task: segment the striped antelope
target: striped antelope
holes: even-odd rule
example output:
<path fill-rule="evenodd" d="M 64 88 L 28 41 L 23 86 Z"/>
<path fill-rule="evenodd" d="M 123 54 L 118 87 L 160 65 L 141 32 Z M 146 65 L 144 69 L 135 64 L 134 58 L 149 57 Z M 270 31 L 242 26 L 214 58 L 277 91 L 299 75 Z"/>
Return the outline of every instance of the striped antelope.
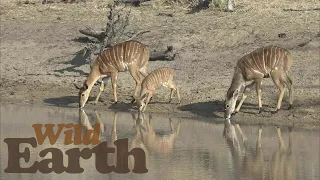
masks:
<path fill-rule="evenodd" d="M 118 140 L 117 132 L 117 128 L 118 114 L 119 113 L 115 112 L 113 118 L 113 123 L 111 132 L 111 136 L 108 137 L 107 141 L 101 142 L 103 143 L 105 142 L 107 147 L 109 148 L 113 148 L 116 150 L 112 153 L 109 153 L 105 158 L 107 164 L 112 166 L 112 165 L 116 166 L 119 160 L 117 158 L 117 154 L 123 152 L 118 150 L 117 151 L 117 147 L 114 142 Z M 133 148 L 139 148 L 135 150 L 135 154 L 138 150 L 140 154 L 140 155 L 145 153 L 145 157 L 141 156 L 139 156 L 139 160 L 134 156 L 129 156 L 128 159 L 128 166 L 131 170 L 134 169 L 136 163 L 140 163 L 146 161 L 147 164 L 148 160 L 148 155 L 146 149 L 144 145 L 141 141 L 141 136 L 140 131 L 137 131 L 135 136 L 134 136 L 130 146 L 129 145 L 128 150 L 132 152 Z M 98 131 L 94 131 L 93 126 L 90 122 L 90 121 L 86 113 L 83 109 L 79 109 L 79 115 L 81 123 L 85 128 L 85 133 L 88 133 L 89 130 L 93 131 L 94 134 Z M 95 115 L 97 122 L 100 126 L 100 130 L 101 136 L 99 136 L 99 140 L 101 140 L 102 135 L 105 131 L 105 127 L 101 118 L 98 111 L 96 109 L 95 111 Z M 93 133 L 92 135 L 91 133 L 91 139 L 92 137 Z M 143 150 L 139 150 L 141 148 Z"/>
<path fill-rule="evenodd" d="M 257 134 L 256 146 L 254 147 L 249 143 L 239 124 L 235 124 L 229 120 L 225 120 L 224 126 L 223 135 L 228 145 L 232 159 L 232 164 L 235 169 L 238 169 L 235 175 L 241 179 L 286 179 L 291 180 L 298 179 L 295 174 L 296 161 L 292 154 L 292 141 L 293 137 L 292 132 L 293 125 L 292 127 L 288 127 L 289 131 L 289 139 L 288 137 L 289 144 L 287 148 L 282 135 L 281 129 L 276 125 L 275 128 L 277 133 L 277 137 L 279 144 L 278 148 L 273 152 L 269 156 L 269 152 L 265 153 L 263 151 L 262 142 L 262 125 L 259 126 Z M 242 143 L 239 141 L 236 130 L 239 132 Z"/>
<path fill-rule="evenodd" d="M 276 113 L 280 108 L 284 94 L 286 84 L 289 90 L 289 110 L 292 106 L 293 101 L 292 84 L 292 80 L 288 73 L 289 70 L 292 64 L 292 59 L 290 53 L 286 50 L 282 48 L 275 46 L 271 45 L 265 47 L 259 48 L 250 53 L 245 55 L 240 59 L 239 59 L 235 68 L 233 77 L 231 85 L 227 92 L 225 103 L 225 117 L 230 118 L 232 113 L 238 113 L 251 88 L 255 85 L 258 98 L 259 113 L 261 113 L 262 108 L 261 95 L 261 89 L 262 79 L 271 77 L 273 81 L 280 91 L 278 99 L 277 104 L 276 110 L 271 113 Z M 243 88 L 242 94 L 242 98 L 238 105 L 236 109 L 235 108 L 237 99 L 241 88 Z"/>
<path fill-rule="evenodd" d="M 176 131 L 175 129 L 172 122 L 171 118 L 169 118 L 170 127 L 171 129 L 171 133 L 164 136 L 157 135 L 151 124 L 152 117 L 153 116 L 149 115 L 149 121 L 146 122 L 148 131 L 145 134 L 144 140 L 146 145 L 147 149 L 153 152 L 155 152 L 163 154 L 171 153 L 173 149 L 175 142 L 180 132 L 181 122 L 181 120 L 179 120 L 178 125 Z"/>
<path fill-rule="evenodd" d="M 113 148 L 117 148 L 116 147 L 114 143 L 117 139 L 117 116 L 117 112 L 115 112 L 113 121 L 113 125 L 111 133 L 111 139 L 108 139 L 108 141 L 106 141 L 107 145 L 107 147 Z M 87 132 L 89 130 L 92 130 L 92 126 L 88 117 L 86 113 L 83 109 L 80 109 L 81 113 L 80 115 L 81 121 L 81 123 L 87 128 Z M 109 153 L 106 160 L 109 165 L 115 165 L 117 160 L 117 151 L 114 151 L 114 153 Z M 99 123 L 101 127 L 101 134 L 105 133 L 104 132 L 104 124 L 97 110 L 95 110 L 95 116 L 98 124 Z M 99 136 L 100 139 L 103 136 Z"/>
<path fill-rule="evenodd" d="M 147 76 L 147 66 L 149 59 L 149 50 L 148 46 L 136 41 L 127 41 L 115 45 L 111 47 L 106 49 L 100 54 L 98 56 L 93 63 L 91 70 L 87 78 L 82 87 L 78 87 L 75 83 L 74 86 L 78 89 L 80 89 L 79 94 L 80 101 L 79 102 L 79 107 L 83 108 L 88 99 L 91 90 L 96 81 L 101 77 L 103 80 L 100 86 L 98 95 L 95 102 L 97 102 L 107 80 L 111 77 L 111 82 L 113 90 L 115 104 L 118 102 L 117 96 L 116 85 L 117 73 L 122 72 L 129 71 L 131 75 L 135 80 L 136 84 L 133 97 L 136 97 L 138 93 L 138 89 L 141 83 L 140 78 L 140 74 L 145 77 Z"/>
<path fill-rule="evenodd" d="M 180 132 L 181 124 L 181 120 L 179 120 L 178 125 L 176 130 L 174 127 L 171 118 L 169 118 L 169 120 L 171 131 L 170 133 L 164 135 L 160 135 L 156 133 L 151 123 L 152 119 L 152 115 L 149 115 L 149 120 L 147 120 L 146 125 L 147 123 L 147 128 L 144 127 L 143 124 L 145 118 L 145 114 L 143 113 L 138 112 L 138 118 L 137 118 L 133 115 L 132 114 L 133 120 L 140 119 L 139 130 L 140 137 L 141 139 L 148 151 L 153 152 L 164 154 L 171 153 L 173 149 L 176 140 Z"/>
<path fill-rule="evenodd" d="M 156 89 L 161 86 L 165 86 L 171 89 L 169 104 L 172 100 L 174 91 L 176 91 L 178 98 L 178 104 L 182 103 L 181 102 L 179 90 L 177 87 L 177 85 L 173 82 L 173 78 L 174 74 L 173 69 L 166 67 L 162 68 L 159 68 L 153 71 L 145 77 L 141 84 L 141 86 L 140 97 L 134 98 L 137 99 L 137 104 L 140 112 L 144 112 L 151 98 L 154 94 Z"/>
<path fill-rule="evenodd" d="M 82 126 L 85 127 L 86 130 L 84 131 L 91 131 L 93 132 L 90 136 L 91 139 L 93 136 L 93 134 L 95 134 L 99 132 L 101 134 L 96 134 L 99 136 L 99 140 L 101 139 L 100 135 L 104 133 L 104 129 L 105 129 L 103 122 L 102 122 L 97 110 L 95 110 L 96 119 L 97 121 L 96 123 L 98 123 L 100 128 L 99 127 L 100 132 L 96 129 L 94 129 L 94 125 L 95 125 L 94 123 L 93 127 L 86 113 L 83 109 L 79 109 L 79 120 Z"/>

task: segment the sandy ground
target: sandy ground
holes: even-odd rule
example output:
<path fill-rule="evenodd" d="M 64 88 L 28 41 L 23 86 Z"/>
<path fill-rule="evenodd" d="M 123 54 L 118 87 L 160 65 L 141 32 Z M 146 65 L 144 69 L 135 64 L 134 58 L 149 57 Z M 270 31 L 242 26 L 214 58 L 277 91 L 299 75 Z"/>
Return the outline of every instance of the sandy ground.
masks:
<path fill-rule="evenodd" d="M 149 5 L 132 8 L 131 24 L 129 28 L 136 30 L 151 30 L 137 39 L 155 49 L 172 45 L 180 52 L 180 58 L 169 62 L 157 61 L 149 63 L 149 71 L 165 66 L 172 67 L 175 71 L 175 81 L 181 88 L 182 105 L 168 104 L 169 89 L 161 88 L 148 107 L 147 112 L 168 113 L 183 117 L 202 117 L 212 121 L 217 121 L 223 117 L 223 103 L 226 92 L 231 82 L 233 71 L 236 61 L 246 53 L 259 47 L 272 44 L 284 47 L 290 51 L 294 59 L 292 70 L 294 82 L 294 109 L 288 111 L 288 91 L 286 91 L 281 111 L 274 115 L 269 112 L 275 108 L 278 91 L 271 79 L 264 79 L 262 92 L 264 113 L 257 114 L 257 98 L 254 90 L 245 102 L 241 111 L 234 118 L 241 123 L 290 124 L 294 123 L 298 125 L 312 127 L 320 127 L 320 114 L 319 69 L 320 25 L 319 11 L 315 10 L 303 11 L 286 11 L 282 9 L 307 9 L 320 7 L 319 2 L 315 0 L 301 1 L 269 1 L 265 4 L 261 4 L 247 0 L 239 0 L 236 11 L 231 13 L 212 8 L 195 13 L 190 13 L 190 9 L 183 7 L 164 7 L 153 8 Z M 26 103 L 30 104 L 74 107 L 78 106 L 77 90 L 71 83 L 82 84 L 89 70 L 89 64 L 80 63 L 84 61 L 78 52 L 84 48 L 85 44 L 76 40 L 82 36 L 78 30 L 87 26 L 97 28 L 103 28 L 105 20 L 106 7 L 102 1 L 73 4 L 56 3 L 48 5 L 42 5 L 40 1 L 34 4 L 20 5 L 13 1 L 1 1 L 1 101 L 11 103 Z M 113 104 L 113 98 L 110 82 L 101 96 L 101 101 L 97 106 L 93 105 L 93 100 L 97 94 L 98 87 L 93 88 L 90 99 L 85 108 L 109 109 L 127 111 L 136 111 L 135 104 L 130 104 L 130 98 L 135 84 L 129 73 L 119 73 L 118 80 L 118 104 Z M 173 17 L 157 16 L 161 12 L 173 13 Z M 286 33 L 287 38 L 279 38 L 278 33 Z"/>

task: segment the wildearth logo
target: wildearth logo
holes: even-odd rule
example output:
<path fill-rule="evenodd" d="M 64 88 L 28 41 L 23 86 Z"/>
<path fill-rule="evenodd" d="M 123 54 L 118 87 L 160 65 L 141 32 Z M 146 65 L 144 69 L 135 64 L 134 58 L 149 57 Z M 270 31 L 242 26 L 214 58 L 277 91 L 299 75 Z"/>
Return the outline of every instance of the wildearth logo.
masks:
<path fill-rule="evenodd" d="M 104 174 L 113 172 L 118 173 L 128 173 L 131 171 L 128 167 L 128 156 L 131 155 L 134 157 L 134 167 L 131 172 L 138 173 L 146 173 L 149 171 L 146 167 L 146 156 L 144 150 L 140 148 L 134 148 L 128 153 L 128 139 L 119 139 L 114 142 L 116 148 L 108 147 L 106 141 L 100 143 L 99 137 L 100 133 L 100 127 L 99 123 L 95 124 L 93 130 L 89 130 L 82 135 L 82 124 L 70 124 L 57 124 L 58 129 L 56 133 L 53 132 L 54 124 L 45 124 L 44 127 L 46 128 L 44 133 L 42 133 L 43 124 L 37 124 L 31 125 L 34 129 L 36 137 L 24 138 L 7 138 L 3 140 L 8 145 L 8 165 L 4 172 L 9 173 L 36 173 L 38 170 L 42 173 L 52 173 L 50 172 L 60 173 L 64 172 L 71 173 L 83 173 L 84 169 L 80 167 L 80 158 L 87 159 L 91 158 L 94 153 L 95 155 L 95 165 L 97 171 Z M 30 162 L 30 149 L 26 147 L 23 152 L 19 152 L 19 145 L 24 143 L 30 145 L 34 148 L 43 144 L 44 140 L 48 137 L 50 144 L 54 145 L 64 128 L 68 128 L 64 133 L 65 137 L 64 142 L 65 146 L 71 144 L 77 145 L 82 144 L 87 145 L 91 144 L 96 145 L 93 149 L 85 148 L 81 150 L 78 148 L 73 148 L 64 152 L 68 157 L 68 164 L 66 168 L 63 163 L 63 153 L 60 149 L 52 147 L 40 151 L 39 156 L 44 158 L 48 153 L 52 153 L 52 158 L 34 162 L 32 166 L 23 169 L 20 164 L 20 159 L 23 158 L 26 162 Z M 116 166 L 107 164 L 107 156 L 116 152 L 116 158 L 117 156 Z M 49 164 L 53 165 L 50 168 Z"/>

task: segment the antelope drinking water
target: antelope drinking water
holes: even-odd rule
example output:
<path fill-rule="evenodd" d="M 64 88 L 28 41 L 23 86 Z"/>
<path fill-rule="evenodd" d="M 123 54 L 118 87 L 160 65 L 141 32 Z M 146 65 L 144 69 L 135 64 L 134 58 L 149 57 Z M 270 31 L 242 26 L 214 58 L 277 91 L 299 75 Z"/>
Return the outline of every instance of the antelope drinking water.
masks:
<path fill-rule="evenodd" d="M 272 113 L 276 113 L 280 109 L 285 90 L 285 86 L 287 85 L 289 90 L 289 110 L 292 106 L 293 100 L 293 93 L 292 80 L 288 73 L 289 70 L 292 64 L 292 58 L 290 54 L 287 50 L 276 46 L 271 45 L 265 47 L 259 48 L 250 53 L 245 55 L 240 59 L 239 59 L 235 68 L 233 77 L 231 85 L 227 92 L 225 103 L 225 118 L 230 118 L 232 113 L 237 113 L 240 109 L 242 104 L 246 98 L 251 88 L 255 85 L 258 98 L 259 113 L 261 113 L 262 108 L 261 93 L 261 89 L 262 79 L 271 77 L 273 81 L 280 91 L 278 98 L 276 110 Z M 236 109 L 235 108 L 237 99 L 239 95 L 241 87 L 242 89 L 243 87 L 242 98 L 238 105 Z"/>
<path fill-rule="evenodd" d="M 111 81 L 113 90 L 115 104 L 118 100 L 117 98 L 116 85 L 117 73 L 122 72 L 129 71 L 131 75 L 135 80 L 136 84 L 133 97 L 136 97 L 138 93 L 138 89 L 141 83 L 140 78 L 140 74 L 145 77 L 147 76 L 147 66 L 149 59 L 149 50 L 148 46 L 136 41 L 125 41 L 127 42 L 120 43 L 113 46 L 104 50 L 95 60 L 92 66 L 92 68 L 87 78 L 82 87 L 79 87 L 75 84 L 74 84 L 77 89 L 80 89 L 79 94 L 80 101 L 79 102 L 79 107 L 83 108 L 88 99 L 90 92 L 92 88 L 95 83 L 100 77 L 103 78 L 103 83 L 107 83 L 105 81 L 111 77 Z M 99 91 L 98 97 L 96 99 L 96 103 L 104 88 L 104 84 L 101 84 Z"/>
<path fill-rule="evenodd" d="M 166 67 L 162 68 L 160 68 L 153 71 L 148 75 L 145 77 L 141 84 L 141 86 L 140 97 L 134 99 L 137 99 L 137 104 L 140 112 L 144 112 L 151 98 L 154 94 L 156 89 L 162 85 L 171 89 L 170 98 L 169 104 L 172 100 L 174 91 L 176 91 L 178 98 L 179 102 L 177 103 L 180 104 L 181 103 L 180 94 L 176 84 L 173 82 L 173 78 L 174 74 L 173 69 Z"/>

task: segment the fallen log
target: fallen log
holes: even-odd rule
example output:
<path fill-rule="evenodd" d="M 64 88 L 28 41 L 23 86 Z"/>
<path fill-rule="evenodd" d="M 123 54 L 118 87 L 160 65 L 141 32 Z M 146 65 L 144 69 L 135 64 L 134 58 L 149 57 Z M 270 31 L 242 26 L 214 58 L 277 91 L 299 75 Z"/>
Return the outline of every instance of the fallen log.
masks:
<path fill-rule="evenodd" d="M 156 51 L 151 52 L 150 56 L 149 61 L 173 61 L 175 59 L 176 55 L 176 54 L 173 50 L 173 46 L 167 46 L 167 49 L 166 50 Z"/>
<path fill-rule="evenodd" d="M 106 32 L 101 30 L 95 30 L 89 27 L 84 28 L 86 29 L 81 29 L 78 31 L 82 34 L 98 39 L 99 42 L 103 42 L 105 40 L 106 36 Z M 146 33 L 151 32 L 148 30 L 144 30 L 146 31 L 141 31 L 130 33 L 129 32 L 122 35 L 129 37 L 124 40 L 127 41 L 134 39 L 139 36 Z M 108 44 L 106 44 L 106 46 L 111 46 Z"/>
<path fill-rule="evenodd" d="M 101 42 L 105 39 L 106 36 L 105 31 L 98 31 L 91 29 L 93 28 L 87 27 L 84 29 L 79 30 L 79 32 L 85 35 L 93 37 L 97 39 Z"/>

